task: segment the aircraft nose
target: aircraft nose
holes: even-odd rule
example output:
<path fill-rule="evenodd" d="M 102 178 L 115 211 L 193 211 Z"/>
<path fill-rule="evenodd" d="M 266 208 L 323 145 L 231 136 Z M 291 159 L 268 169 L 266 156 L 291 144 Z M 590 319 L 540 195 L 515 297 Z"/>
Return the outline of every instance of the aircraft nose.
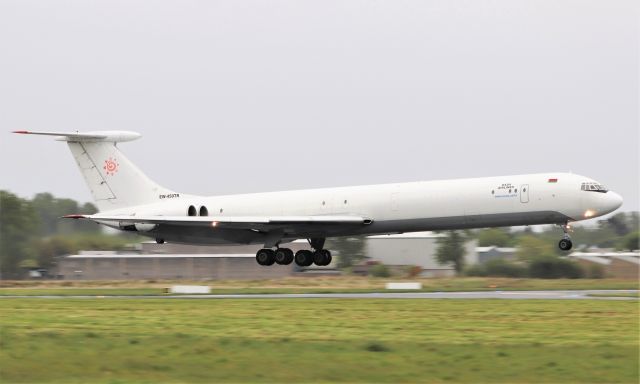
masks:
<path fill-rule="evenodd" d="M 610 213 L 611 212 L 617 209 L 621 206 L 623 202 L 623 198 L 618 194 L 612 191 L 610 191 L 606 193 L 607 199 L 607 209 Z"/>

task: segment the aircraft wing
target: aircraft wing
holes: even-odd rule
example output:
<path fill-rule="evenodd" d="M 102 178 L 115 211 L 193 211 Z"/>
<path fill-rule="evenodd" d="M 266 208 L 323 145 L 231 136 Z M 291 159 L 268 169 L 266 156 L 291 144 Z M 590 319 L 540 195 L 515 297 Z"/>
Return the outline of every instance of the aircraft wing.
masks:
<path fill-rule="evenodd" d="M 143 216 L 96 215 L 68 215 L 63 218 L 86 219 L 105 224 L 153 224 L 179 226 L 208 227 L 238 229 L 268 230 L 290 226 L 327 224 L 344 225 L 365 225 L 373 223 L 371 219 L 359 216 L 343 215 L 290 216 Z"/>

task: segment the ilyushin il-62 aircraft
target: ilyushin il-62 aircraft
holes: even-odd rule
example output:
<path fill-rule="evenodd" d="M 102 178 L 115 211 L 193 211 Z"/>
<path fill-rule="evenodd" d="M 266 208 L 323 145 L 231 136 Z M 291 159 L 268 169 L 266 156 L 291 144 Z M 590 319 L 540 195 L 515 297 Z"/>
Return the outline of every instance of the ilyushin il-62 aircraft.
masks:
<path fill-rule="evenodd" d="M 14 131 L 21 134 L 49 135 L 67 143 L 93 196 L 100 213 L 91 215 L 71 214 L 66 218 L 88 220 L 124 231 L 131 231 L 153 238 L 159 243 L 169 242 L 195 244 L 263 244 L 264 248 L 257 251 L 256 260 L 260 265 L 287 264 L 294 262 L 300 266 L 327 265 L 332 261 L 331 251 L 324 249 L 325 238 L 356 235 L 387 234 L 421 231 L 546 224 L 556 224 L 562 227 L 564 234 L 558 245 L 567 252 L 573 246 L 568 232 L 570 222 L 593 218 L 612 212 L 621 206 L 623 200 L 620 195 L 587 177 L 569 173 L 551 173 L 330 188 L 204 197 L 174 192 L 154 183 L 119 150 L 117 143 L 138 139 L 141 134 L 126 131 L 64 132 Z M 298 239 L 307 239 L 311 249 L 295 252 L 280 245 Z"/>

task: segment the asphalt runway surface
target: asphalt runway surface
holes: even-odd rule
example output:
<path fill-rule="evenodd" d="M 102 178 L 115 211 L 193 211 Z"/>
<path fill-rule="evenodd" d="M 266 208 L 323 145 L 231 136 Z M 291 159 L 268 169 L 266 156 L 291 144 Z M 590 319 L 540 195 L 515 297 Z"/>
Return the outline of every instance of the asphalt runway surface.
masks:
<path fill-rule="evenodd" d="M 290 294 L 203 294 L 191 295 L 187 294 L 163 295 L 124 295 L 118 296 L 72 295 L 0 296 L 0 299 L 23 298 L 62 299 L 192 299 L 329 299 L 498 299 L 521 300 L 534 299 L 575 300 L 585 299 L 598 300 L 639 300 L 635 297 L 597 296 L 591 295 L 604 295 L 637 293 L 639 290 L 550 290 L 548 291 L 487 291 L 465 292 L 391 292 L 369 293 L 312 293 Z"/>

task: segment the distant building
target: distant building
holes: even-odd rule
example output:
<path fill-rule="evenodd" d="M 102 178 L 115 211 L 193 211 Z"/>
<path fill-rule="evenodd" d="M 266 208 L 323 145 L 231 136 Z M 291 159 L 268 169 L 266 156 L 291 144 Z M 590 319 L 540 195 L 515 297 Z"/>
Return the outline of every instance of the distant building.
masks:
<path fill-rule="evenodd" d="M 255 245 L 204 246 L 173 244 L 168 243 L 160 245 L 153 242 L 146 242 L 137 246 L 137 250 L 124 253 L 112 251 L 82 251 L 78 254 L 66 256 L 59 259 L 56 274 L 60 279 L 92 280 L 153 279 L 268 279 L 289 276 L 298 270 L 295 264 L 284 266 L 275 264 L 268 267 L 260 266 L 255 259 L 255 253 L 261 246 Z M 306 241 L 293 243 L 286 245 L 295 250 L 309 247 Z"/>
<path fill-rule="evenodd" d="M 456 275 L 452 264 L 439 264 L 436 259 L 437 239 L 445 235 L 432 232 L 415 232 L 402 234 L 369 236 L 365 241 L 365 253 L 370 260 L 377 261 L 389 266 L 393 269 L 399 269 L 410 266 L 418 266 L 422 268 L 421 276 L 426 277 L 444 277 Z M 467 264 L 475 264 L 477 261 L 475 250 L 477 242 L 474 240 L 465 243 L 466 253 L 465 259 Z"/>
<path fill-rule="evenodd" d="M 594 265 L 598 265 L 602 267 L 606 276 L 609 277 L 634 279 L 638 280 L 640 277 L 640 251 L 634 251 L 632 252 L 574 252 L 567 256 L 570 259 L 574 260 L 587 269 Z"/>
<path fill-rule="evenodd" d="M 254 254 L 150 254 L 80 254 L 63 257 L 59 260 L 57 273 L 60 278 L 67 280 L 88 280 L 159 279 L 256 279 L 277 278 L 291 275 L 293 271 L 293 266 L 274 265 L 270 267 L 263 267 L 256 263 Z"/>
<path fill-rule="evenodd" d="M 488 246 L 484 247 L 476 247 L 475 251 L 477 255 L 477 262 L 480 264 L 485 263 L 488 261 L 496 259 L 507 260 L 515 260 L 517 248 L 511 247 L 505 247 Z"/>

